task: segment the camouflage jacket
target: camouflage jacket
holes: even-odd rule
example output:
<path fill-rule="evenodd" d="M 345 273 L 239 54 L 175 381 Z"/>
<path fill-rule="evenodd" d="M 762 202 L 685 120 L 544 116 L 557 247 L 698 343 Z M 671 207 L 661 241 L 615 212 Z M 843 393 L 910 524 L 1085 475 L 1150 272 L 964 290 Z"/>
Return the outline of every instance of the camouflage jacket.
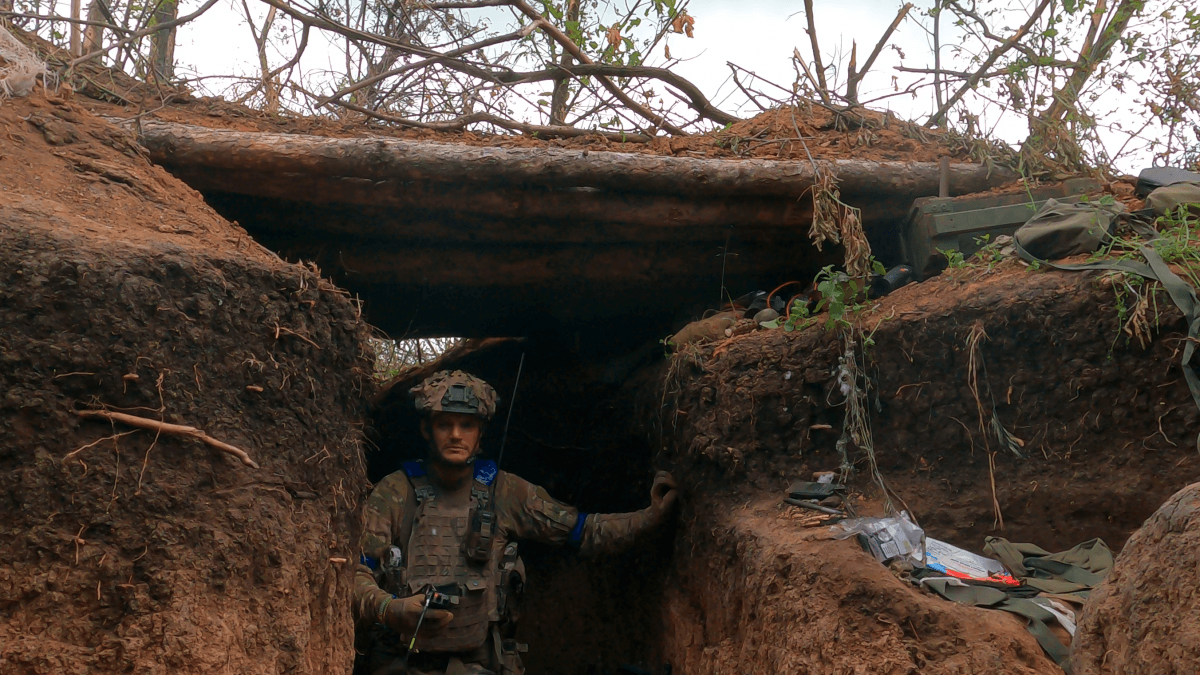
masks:
<path fill-rule="evenodd" d="M 508 540 L 530 540 L 555 545 L 575 545 L 585 554 L 618 552 L 633 543 L 639 534 L 657 526 L 662 516 L 650 508 L 623 514 L 587 514 L 553 499 L 546 490 L 510 473 L 499 471 L 495 479 L 495 508 L 499 535 Z M 412 484 L 402 470 L 386 476 L 373 490 L 364 507 L 364 527 L 360 542 L 361 556 L 355 579 L 355 609 L 360 625 L 366 627 L 375 623 L 382 604 L 393 596 L 380 586 L 374 572 L 388 547 L 394 544 L 406 549 L 409 542 L 402 541 L 406 510 L 417 508 Z M 461 490 L 470 491 L 469 481 Z"/>

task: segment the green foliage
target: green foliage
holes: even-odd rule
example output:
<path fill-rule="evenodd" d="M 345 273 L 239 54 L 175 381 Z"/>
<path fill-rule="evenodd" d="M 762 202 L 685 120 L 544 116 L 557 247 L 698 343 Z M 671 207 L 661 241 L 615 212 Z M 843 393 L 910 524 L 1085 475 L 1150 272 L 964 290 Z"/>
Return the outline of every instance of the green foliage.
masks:
<path fill-rule="evenodd" d="M 964 268 L 966 265 L 965 257 L 961 251 L 949 249 L 937 249 L 940 253 L 946 257 L 948 264 L 948 269 L 957 269 Z"/>

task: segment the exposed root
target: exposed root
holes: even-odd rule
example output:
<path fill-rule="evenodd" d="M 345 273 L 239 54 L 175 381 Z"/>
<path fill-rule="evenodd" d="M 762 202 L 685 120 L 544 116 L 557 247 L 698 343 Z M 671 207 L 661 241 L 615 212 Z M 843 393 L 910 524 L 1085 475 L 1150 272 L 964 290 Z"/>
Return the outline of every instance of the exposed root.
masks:
<path fill-rule="evenodd" d="M 64 456 L 61 463 L 65 464 L 76 457 L 83 451 L 110 440 L 114 441 L 120 437 L 136 433 L 138 430 L 123 432 L 104 437 L 93 442 L 80 447 Z"/>
<path fill-rule="evenodd" d="M 845 351 L 839 359 L 838 382 L 841 393 L 846 397 L 843 433 L 836 445 L 841 457 L 842 482 L 845 482 L 853 468 L 849 458 L 848 447 L 852 443 L 866 454 L 872 477 L 880 489 L 887 514 L 896 512 L 891 499 L 892 494 L 883 479 L 877 464 L 870 421 L 867 393 L 871 385 L 869 378 L 862 372 L 857 361 L 856 343 L 852 329 L 844 332 Z"/>
<path fill-rule="evenodd" d="M 1154 284 L 1150 285 L 1145 292 L 1139 294 L 1133 288 L 1126 284 L 1129 289 L 1137 298 L 1128 319 L 1123 326 L 1123 331 L 1132 339 L 1136 338 L 1141 348 L 1145 349 L 1151 341 L 1150 326 L 1147 314 L 1154 291 Z"/>
<path fill-rule="evenodd" d="M 76 412 L 79 417 L 105 419 L 143 429 L 174 435 L 191 437 L 201 441 L 208 445 L 238 457 L 244 465 L 257 469 L 259 465 L 249 457 L 245 451 L 211 437 L 203 431 L 193 427 L 172 424 L 126 414 L 101 410 L 85 410 Z"/>
<path fill-rule="evenodd" d="M 278 323 L 275 323 L 275 339 L 278 340 L 281 334 L 288 334 L 297 337 L 311 345 L 318 350 L 322 349 L 319 345 L 307 337 L 299 333 L 285 327 L 281 327 Z"/>
<path fill-rule="evenodd" d="M 996 408 L 995 398 L 987 378 L 986 364 L 980 351 L 980 343 L 988 337 L 981 324 L 976 323 L 972 328 L 967 340 L 968 356 L 968 386 L 976 403 L 980 431 L 984 438 L 986 447 L 990 450 L 990 444 L 987 439 L 989 430 L 995 435 L 1000 445 L 1018 457 L 1023 458 L 1024 441 L 1010 433 L 1000 421 Z M 990 404 L 990 420 L 986 414 L 979 393 L 978 378 L 978 371 L 981 367 L 984 373 L 984 380 Z"/>
<path fill-rule="evenodd" d="M 1004 530 L 1004 525 L 1003 517 L 997 495 L 995 476 L 995 452 L 988 452 L 989 476 L 994 514 L 994 520 L 993 529 Z"/>
<path fill-rule="evenodd" d="M 988 337 L 981 324 L 973 325 L 966 343 L 968 354 L 968 371 L 967 376 L 968 386 L 976 403 L 980 432 L 984 435 L 986 444 L 986 431 L 985 414 L 979 393 L 978 384 L 978 367 L 982 359 L 979 346 L 981 341 Z"/>

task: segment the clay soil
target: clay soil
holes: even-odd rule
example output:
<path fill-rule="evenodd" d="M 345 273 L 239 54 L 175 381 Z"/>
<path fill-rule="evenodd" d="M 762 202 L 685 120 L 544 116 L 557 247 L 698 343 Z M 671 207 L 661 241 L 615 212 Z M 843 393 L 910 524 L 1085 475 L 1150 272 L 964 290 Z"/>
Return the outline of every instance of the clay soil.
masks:
<path fill-rule="evenodd" d="M 196 193 L 144 159 L 130 136 L 93 117 L 75 101 L 35 96 L 0 102 L 0 528 L 0 673 L 326 672 L 348 667 L 352 657 L 349 594 L 358 499 L 367 486 L 359 439 L 363 394 L 370 366 L 365 327 L 353 303 L 312 269 L 284 263 L 207 207 Z M 257 470 L 197 441 L 78 417 L 76 410 L 106 409 L 199 428 L 246 451 L 259 465 Z"/>
<path fill-rule="evenodd" d="M 1149 315 L 1152 336 L 1144 346 L 1121 331 L 1111 276 L 1029 271 L 1014 261 L 950 272 L 891 294 L 861 321 L 874 342 L 867 352 L 872 426 L 881 476 L 930 535 L 979 553 L 986 534 L 1033 542 L 1054 552 L 1098 536 L 1117 550 L 1172 493 L 1200 477 L 1200 460 L 1195 451 L 1200 415 L 1192 402 L 1176 361 L 1187 330 L 1162 291 Z M 760 331 L 687 350 L 659 369 L 666 395 L 646 402 L 647 417 L 662 430 L 660 463 L 687 477 L 688 508 L 676 550 L 682 553 L 667 582 L 663 658 L 687 672 L 1058 672 L 1014 618 L 953 605 L 912 589 L 852 544 L 826 542 L 822 529 L 800 527 L 793 509 L 780 504 L 786 486 L 819 470 L 837 470 L 844 400 L 835 376 L 845 345 L 831 333 L 816 327 L 800 332 Z M 981 405 L 1025 444 L 1020 458 L 980 429 L 980 407 L 969 384 L 968 336 L 982 328 L 976 375 Z M 880 509 L 863 451 L 850 444 L 858 476 L 852 484 L 867 512 Z"/>
<path fill-rule="evenodd" d="M 1114 564 L 1113 572 L 1090 597 L 1080 622 L 1078 638 L 1071 649 L 1076 675 L 1146 675 L 1162 673 L 1192 673 L 1200 661 L 1200 543 L 1200 484 L 1193 484 L 1172 496 L 1133 536 Z"/>

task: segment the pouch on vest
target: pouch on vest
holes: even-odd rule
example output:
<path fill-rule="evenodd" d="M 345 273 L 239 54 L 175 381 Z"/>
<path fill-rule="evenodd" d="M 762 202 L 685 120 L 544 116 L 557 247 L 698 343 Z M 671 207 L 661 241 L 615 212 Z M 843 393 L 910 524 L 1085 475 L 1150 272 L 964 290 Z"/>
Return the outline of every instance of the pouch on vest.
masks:
<path fill-rule="evenodd" d="M 1168 186 L 1157 188 L 1146 197 L 1146 207 L 1152 209 L 1156 216 L 1162 216 L 1174 212 L 1182 205 L 1187 205 L 1189 212 L 1195 215 L 1200 215 L 1200 183 L 1178 183 Z"/>
<path fill-rule="evenodd" d="M 1044 206 L 1013 235 L 1020 246 L 1037 258 L 1051 260 L 1092 252 L 1098 249 L 1111 234 L 1113 222 L 1118 214 L 1124 211 L 1123 204 L 1104 205 L 1083 202 L 1071 204 L 1061 203 L 1054 199 L 1048 199 Z"/>

